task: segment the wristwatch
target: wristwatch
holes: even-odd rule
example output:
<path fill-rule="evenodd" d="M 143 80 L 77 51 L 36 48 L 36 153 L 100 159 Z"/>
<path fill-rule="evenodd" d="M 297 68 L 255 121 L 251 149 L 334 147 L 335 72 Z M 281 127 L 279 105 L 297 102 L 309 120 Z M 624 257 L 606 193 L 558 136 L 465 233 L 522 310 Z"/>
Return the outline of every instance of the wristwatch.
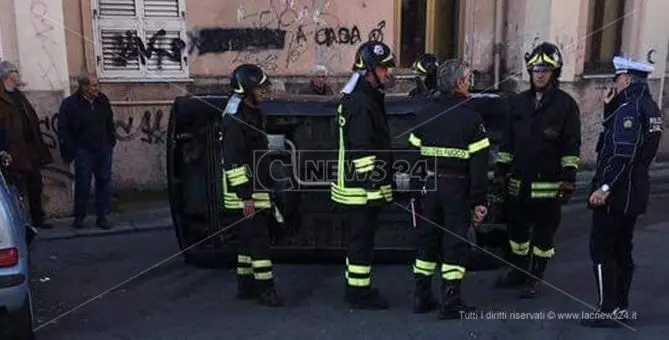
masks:
<path fill-rule="evenodd" d="M 604 192 L 609 192 L 610 190 L 610 186 L 606 184 L 603 185 L 599 188 Z"/>

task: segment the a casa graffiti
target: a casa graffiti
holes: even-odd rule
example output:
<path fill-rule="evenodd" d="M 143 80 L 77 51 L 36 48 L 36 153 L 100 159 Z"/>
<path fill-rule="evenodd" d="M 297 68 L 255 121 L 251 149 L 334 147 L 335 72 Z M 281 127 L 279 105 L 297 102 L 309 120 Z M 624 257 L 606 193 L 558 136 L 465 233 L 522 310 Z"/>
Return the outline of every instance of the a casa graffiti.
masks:
<path fill-rule="evenodd" d="M 132 30 L 116 36 L 114 41 L 116 54 L 114 61 L 119 66 L 123 66 L 130 60 L 138 60 L 141 64 L 154 57 L 159 68 L 165 61 L 178 61 L 187 56 L 230 53 L 234 55 L 233 63 L 255 63 L 268 70 L 286 68 L 304 58 L 306 52 L 311 48 L 315 53 L 314 63 L 322 64 L 327 66 L 341 62 L 343 47 L 355 46 L 364 41 L 383 41 L 386 22 L 382 20 L 368 27 L 363 27 L 354 23 L 347 23 L 329 11 L 335 1 L 302 1 L 266 0 L 267 5 L 261 9 L 247 10 L 244 1 L 240 1 L 237 10 L 236 22 L 228 27 L 200 27 L 188 31 L 186 41 L 176 38 L 168 38 L 165 30 L 161 30 L 143 40 Z"/>

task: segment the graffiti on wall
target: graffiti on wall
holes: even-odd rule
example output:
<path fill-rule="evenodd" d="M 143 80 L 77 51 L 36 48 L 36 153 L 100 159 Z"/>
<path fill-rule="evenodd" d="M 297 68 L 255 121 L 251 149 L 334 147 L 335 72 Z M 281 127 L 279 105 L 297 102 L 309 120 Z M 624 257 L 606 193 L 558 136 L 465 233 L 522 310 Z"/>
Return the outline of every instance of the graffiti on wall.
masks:
<path fill-rule="evenodd" d="M 276 70 L 279 66 L 287 67 L 296 62 L 311 48 L 315 50 L 316 58 L 315 63 L 327 65 L 340 59 L 341 50 L 333 47 L 342 46 L 354 46 L 364 41 L 383 41 L 386 22 L 381 21 L 367 31 L 355 24 L 345 24 L 334 14 L 328 11 L 332 4 L 332 0 L 322 1 L 313 1 L 311 5 L 296 5 L 295 1 L 275 0 L 267 0 L 268 6 L 254 12 L 247 12 L 241 0 L 237 12 L 237 24 L 233 27 L 216 27 L 196 28 L 186 33 L 187 42 L 177 38 L 169 38 L 165 30 L 161 29 L 145 41 L 134 31 L 128 31 L 114 38 L 113 45 L 115 52 L 113 63 L 118 66 L 126 66 L 130 60 L 136 60 L 145 65 L 149 59 L 155 58 L 159 70 L 164 61 L 178 61 L 186 55 L 197 55 L 234 53 L 233 63 L 254 63 L 268 70 Z"/>
<path fill-rule="evenodd" d="M 147 61 L 155 55 L 157 68 L 161 69 L 164 61 L 168 60 L 177 62 L 181 60 L 182 55 L 186 45 L 184 41 L 178 38 L 169 39 L 165 42 L 167 33 L 164 29 L 160 29 L 148 39 L 146 43 L 138 36 L 136 31 L 126 31 L 125 34 L 116 36 L 114 40 L 114 46 L 117 52 L 113 59 L 113 63 L 117 66 L 126 66 L 128 61 L 139 59 L 140 63 L 145 65 Z M 170 46 L 166 49 L 162 46 Z"/>

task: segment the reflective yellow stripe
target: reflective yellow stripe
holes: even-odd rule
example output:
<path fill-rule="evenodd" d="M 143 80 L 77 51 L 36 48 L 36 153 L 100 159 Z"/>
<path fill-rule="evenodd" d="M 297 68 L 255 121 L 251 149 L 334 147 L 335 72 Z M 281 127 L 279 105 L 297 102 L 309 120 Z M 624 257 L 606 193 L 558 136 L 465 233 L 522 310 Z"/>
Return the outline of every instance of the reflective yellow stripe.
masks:
<path fill-rule="evenodd" d="M 389 202 L 393 200 L 393 196 L 392 187 L 391 185 L 382 185 L 380 188 L 381 193 L 384 199 Z"/>
<path fill-rule="evenodd" d="M 415 274 L 419 274 L 427 276 L 429 276 L 433 275 L 436 269 L 437 263 L 435 262 L 431 262 L 425 261 L 418 259 L 416 259 L 413 268 L 413 273 Z"/>
<path fill-rule="evenodd" d="M 358 274 L 370 274 L 371 272 L 371 267 L 369 266 L 357 265 L 353 265 L 349 264 L 348 266 L 347 264 L 347 271 L 351 273 Z"/>
<path fill-rule="evenodd" d="M 578 156 L 565 156 L 561 158 L 561 163 L 562 167 L 572 167 L 576 169 L 580 168 L 579 167 L 580 159 Z"/>
<path fill-rule="evenodd" d="M 542 191 L 538 192 L 534 191 L 532 192 L 531 193 L 531 198 L 555 198 L 558 196 L 559 192 L 557 191 Z"/>
<path fill-rule="evenodd" d="M 250 256 L 242 255 L 238 255 L 238 259 L 237 262 L 243 264 L 250 264 L 252 263 L 252 259 Z"/>
<path fill-rule="evenodd" d="M 557 182 L 533 182 L 531 185 L 531 189 L 534 190 L 542 190 L 559 189 L 561 183 Z"/>
<path fill-rule="evenodd" d="M 369 278 L 362 278 L 364 279 L 356 278 L 347 278 L 347 281 L 348 285 L 355 287 L 367 287 L 371 285 L 371 279 Z"/>
<path fill-rule="evenodd" d="M 376 159 L 376 155 L 370 155 L 372 156 L 367 156 L 359 158 L 353 160 L 354 165 L 357 167 L 364 167 L 366 166 L 373 165 Z"/>
<path fill-rule="evenodd" d="M 250 181 L 249 180 L 244 174 L 244 177 L 238 178 L 229 178 L 230 183 L 233 187 L 241 185 Z"/>
<path fill-rule="evenodd" d="M 533 254 L 538 257 L 547 258 L 551 258 L 555 253 L 554 248 L 548 249 L 550 250 L 544 250 L 546 251 L 540 249 L 535 246 L 534 248 L 533 246 Z"/>
<path fill-rule="evenodd" d="M 409 144 L 416 147 L 420 148 L 422 143 L 421 139 L 412 133 L 409 136 Z"/>
<path fill-rule="evenodd" d="M 519 255 L 527 255 L 529 252 L 530 243 L 529 241 L 521 243 L 518 243 L 514 241 L 510 240 L 509 239 L 510 246 L 513 253 Z"/>
<path fill-rule="evenodd" d="M 465 268 L 461 266 L 445 264 L 442 264 L 441 273 L 442 271 L 442 277 L 447 280 L 458 280 L 463 278 L 465 273 Z"/>
<path fill-rule="evenodd" d="M 513 154 L 506 152 L 498 152 L 498 162 L 503 163 L 511 163 L 513 160 Z"/>
<path fill-rule="evenodd" d="M 253 269 L 248 267 L 238 267 L 236 270 L 236 274 L 239 275 L 252 275 L 253 273 Z"/>
<path fill-rule="evenodd" d="M 471 144 L 468 147 L 468 152 L 471 153 L 475 153 L 486 148 L 490 146 L 490 142 L 488 138 L 483 138 L 481 140 Z"/>
<path fill-rule="evenodd" d="M 359 173 L 361 173 L 370 172 L 374 170 L 374 164 L 363 167 L 356 167 L 356 171 Z"/>
<path fill-rule="evenodd" d="M 423 146 L 420 151 L 422 156 L 430 156 L 451 158 L 468 159 L 470 155 L 468 151 L 466 150 L 454 148 L 432 147 L 427 147 Z"/>
<path fill-rule="evenodd" d="M 265 268 L 273 266 L 271 260 L 253 260 L 252 263 L 253 268 Z"/>
<path fill-rule="evenodd" d="M 225 171 L 225 172 L 227 176 L 232 177 L 245 176 L 246 174 L 246 167 L 242 166 L 240 167 L 235 168 L 228 170 Z"/>
<path fill-rule="evenodd" d="M 254 273 L 254 276 L 256 280 L 269 280 L 273 279 L 273 275 L 272 272 L 264 272 L 260 273 Z"/>
<path fill-rule="evenodd" d="M 367 191 L 366 193 L 368 201 L 369 200 L 375 200 L 382 199 L 383 197 L 381 193 L 381 191 Z"/>

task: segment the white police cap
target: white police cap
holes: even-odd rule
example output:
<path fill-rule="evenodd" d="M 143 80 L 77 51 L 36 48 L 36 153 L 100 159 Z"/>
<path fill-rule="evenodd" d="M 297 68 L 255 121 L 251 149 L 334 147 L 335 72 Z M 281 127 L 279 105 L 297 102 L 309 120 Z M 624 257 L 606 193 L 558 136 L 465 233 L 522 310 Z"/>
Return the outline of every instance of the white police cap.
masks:
<path fill-rule="evenodd" d="M 621 57 L 617 56 L 613 58 L 613 62 L 616 74 L 633 73 L 648 74 L 653 72 L 654 68 L 650 65 L 642 62 L 634 61 Z"/>

